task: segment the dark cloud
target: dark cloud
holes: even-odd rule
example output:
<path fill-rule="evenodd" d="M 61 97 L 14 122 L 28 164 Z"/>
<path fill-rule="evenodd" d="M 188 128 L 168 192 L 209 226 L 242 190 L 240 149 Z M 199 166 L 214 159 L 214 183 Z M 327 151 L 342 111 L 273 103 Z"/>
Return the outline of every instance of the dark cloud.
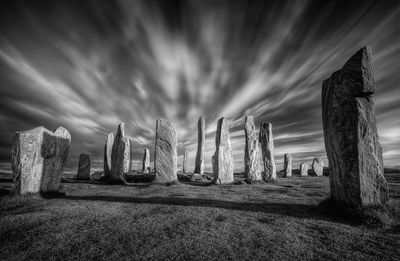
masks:
<path fill-rule="evenodd" d="M 400 6 L 398 1 L 216 1 L 152 1 L 93 1 L 81 1 L 4 1 L 0 11 L 0 131 L 0 157 L 3 162 L 10 161 L 10 149 L 13 132 L 42 125 L 50 129 L 64 125 L 72 134 L 72 143 L 68 167 L 75 167 L 80 152 L 90 153 L 96 166 L 102 166 L 103 146 L 108 132 L 115 131 L 118 123 L 124 120 L 129 135 L 132 139 L 134 160 L 141 161 L 144 146 L 154 150 L 155 119 L 166 118 L 173 122 L 178 132 L 179 154 L 183 154 L 183 146 L 190 149 L 190 164 L 193 168 L 197 138 L 197 120 L 200 115 L 206 115 L 206 168 L 210 171 L 217 119 L 224 116 L 230 118 L 236 170 L 243 169 L 244 132 L 243 127 L 245 115 L 254 115 L 257 126 L 262 122 L 271 122 L 273 126 L 278 166 L 282 163 L 283 153 L 294 153 L 295 164 L 310 160 L 315 156 L 325 156 L 322 128 L 320 95 L 322 82 L 342 66 L 349 57 L 364 45 L 371 45 L 374 56 L 374 71 L 377 91 L 375 97 L 378 128 L 384 151 L 385 165 L 399 167 L 400 147 L 400 123 L 398 102 L 400 94 L 397 90 L 400 80 L 397 63 L 400 57 L 400 31 L 399 24 Z"/>

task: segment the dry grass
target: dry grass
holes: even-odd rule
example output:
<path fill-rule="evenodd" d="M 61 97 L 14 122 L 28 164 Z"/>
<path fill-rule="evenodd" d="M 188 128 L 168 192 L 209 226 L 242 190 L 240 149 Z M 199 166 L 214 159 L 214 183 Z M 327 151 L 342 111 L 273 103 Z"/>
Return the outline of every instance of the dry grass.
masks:
<path fill-rule="evenodd" d="M 390 260 L 400 257 L 400 229 L 399 225 L 372 227 L 348 218 L 340 208 L 318 206 L 329 196 L 329 181 L 327 177 L 304 177 L 280 178 L 276 184 L 232 185 L 209 186 L 205 183 L 190 182 L 182 177 L 180 185 L 168 186 L 153 185 L 141 175 L 130 180 L 137 181 L 136 186 L 108 185 L 91 182 L 80 182 L 68 179 L 63 184 L 65 196 L 53 198 L 43 198 L 37 195 L 25 196 L 4 195 L 10 183 L 2 183 L 3 195 L 0 199 L 0 260 L 49 259 L 83 259 L 96 260 L 100 259 L 201 260 L 308 260 L 312 259 L 327 260 Z M 391 204 L 395 210 L 398 202 L 392 198 Z M 236 175 L 237 181 L 244 178 L 240 175 Z"/>

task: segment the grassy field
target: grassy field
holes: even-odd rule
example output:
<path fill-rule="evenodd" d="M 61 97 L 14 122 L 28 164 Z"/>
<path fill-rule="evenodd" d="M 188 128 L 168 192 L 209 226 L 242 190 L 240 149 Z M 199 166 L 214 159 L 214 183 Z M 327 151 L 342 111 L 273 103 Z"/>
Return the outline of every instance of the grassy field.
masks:
<path fill-rule="evenodd" d="M 245 184 L 210 186 L 205 182 L 191 182 L 182 177 L 180 185 L 162 186 L 150 184 L 145 176 L 136 176 L 133 180 L 137 182 L 135 186 L 107 185 L 92 181 L 84 182 L 66 178 L 62 184 L 65 195 L 53 198 L 43 198 L 37 195 L 21 196 L 8 195 L 10 183 L 1 178 L 0 219 L 0 260 L 44 259 L 99 260 L 141 259 L 152 260 L 337 260 L 395 260 L 400 258 L 400 227 L 397 223 L 389 226 L 368 226 L 345 216 L 337 210 L 319 206 L 329 195 L 329 177 L 305 177 L 279 178 L 277 184 Z M 392 194 L 391 205 L 397 205 L 397 195 Z M 243 175 L 236 175 L 235 180 L 243 180 Z"/>

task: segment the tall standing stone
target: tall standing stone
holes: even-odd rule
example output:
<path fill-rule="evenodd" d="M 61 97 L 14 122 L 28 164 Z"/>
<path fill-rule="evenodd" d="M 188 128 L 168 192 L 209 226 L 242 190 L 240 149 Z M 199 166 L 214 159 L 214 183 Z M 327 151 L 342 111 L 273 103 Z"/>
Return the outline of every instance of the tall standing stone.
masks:
<path fill-rule="evenodd" d="M 274 157 L 274 146 L 272 130 L 272 124 L 270 123 L 261 123 L 259 135 L 259 139 L 261 144 L 262 156 L 264 165 L 264 169 L 265 173 L 264 180 L 269 181 L 273 180 L 272 181 L 276 180 L 276 167 Z"/>
<path fill-rule="evenodd" d="M 111 159 L 112 149 L 114 141 L 114 135 L 113 133 L 109 133 L 107 137 L 106 143 L 104 149 L 104 162 L 103 160 L 104 166 L 104 173 L 105 177 L 111 177 Z"/>
<path fill-rule="evenodd" d="M 196 157 L 195 162 L 195 169 L 194 173 L 204 174 L 204 158 L 205 138 L 205 117 L 201 116 L 198 121 L 198 144 Z"/>
<path fill-rule="evenodd" d="M 260 171 L 259 161 L 260 157 L 259 156 L 260 153 L 259 148 L 259 143 L 255 127 L 254 120 L 253 116 L 246 116 L 245 121 L 245 150 L 244 157 L 245 169 L 245 173 L 246 181 L 250 183 L 254 181 L 262 180 L 261 169 Z"/>
<path fill-rule="evenodd" d="M 87 180 L 85 179 L 90 179 L 90 158 L 88 154 L 84 154 L 82 153 L 79 158 L 79 162 L 77 176 L 78 179 Z"/>
<path fill-rule="evenodd" d="M 300 176 L 305 177 L 303 176 L 308 176 L 308 171 L 309 167 L 307 163 L 301 163 L 300 166 Z"/>
<path fill-rule="evenodd" d="M 314 173 L 318 176 L 322 176 L 323 174 L 323 167 L 324 165 L 322 159 L 318 157 L 319 158 L 314 158 L 314 159 L 311 166 Z"/>
<path fill-rule="evenodd" d="M 117 133 L 114 138 L 114 142 L 112 147 L 111 162 L 111 182 L 124 182 L 124 177 L 123 175 L 129 171 L 130 157 L 130 143 L 129 139 L 125 135 L 125 125 L 122 121 L 118 127 Z"/>
<path fill-rule="evenodd" d="M 145 147 L 143 156 L 142 171 L 144 173 L 149 173 L 150 161 L 150 153 L 148 148 L 146 148 Z"/>
<path fill-rule="evenodd" d="M 284 177 L 291 177 L 292 175 L 292 155 L 290 153 L 286 153 L 284 156 Z"/>
<path fill-rule="evenodd" d="M 212 157 L 214 178 L 213 181 L 214 184 L 226 184 L 234 182 L 234 175 L 233 177 L 234 169 L 234 163 L 232 151 L 230 142 L 229 125 L 228 121 L 224 118 L 218 120 L 218 125 L 216 135 L 216 151 Z"/>
<path fill-rule="evenodd" d="M 183 158 L 183 167 L 182 172 L 185 173 L 188 171 L 188 165 L 189 151 L 190 153 L 189 149 L 185 148 Z"/>
<path fill-rule="evenodd" d="M 155 152 L 155 156 L 154 160 L 155 164 L 156 179 L 155 182 L 161 184 L 166 184 L 170 183 L 177 182 L 177 136 L 176 131 L 174 127 L 169 121 L 161 119 L 156 120 L 156 131 Z"/>
<path fill-rule="evenodd" d="M 44 192 L 58 192 L 64 167 L 67 159 L 71 137 L 68 131 L 64 128 L 60 127 L 52 132 L 43 127 L 38 127 L 31 130 L 16 132 L 13 140 L 12 151 L 12 165 L 14 184 L 14 188 L 18 194 Z"/>
<path fill-rule="evenodd" d="M 385 178 L 381 147 L 377 131 L 373 97 L 375 90 L 371 64 L 372 56 L 370 47 L 364 47 L 351 57 L 339 71 L 333 73 L 331 77 L 323 82 L 322 97 L 322 111 L 325 143 L 329 164 L 331 195 L 335 201 L 355 206 L 364 206 L 374 204 L 384 204 L 388 199 L 388 186 Z"/>

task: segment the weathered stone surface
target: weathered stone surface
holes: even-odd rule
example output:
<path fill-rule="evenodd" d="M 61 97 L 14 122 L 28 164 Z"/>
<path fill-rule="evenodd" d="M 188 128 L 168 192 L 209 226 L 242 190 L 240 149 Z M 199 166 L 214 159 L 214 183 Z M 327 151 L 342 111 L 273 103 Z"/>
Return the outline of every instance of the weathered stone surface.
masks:
<path fill-rule="evenodd" d="M 111 177 L 111 161 L 112 149 L 114 141 L 114 135 L 113 133 L 109 133 L 107 137 L 107 139 L 104 150 L 104 176 L 107 177 Z"/>
<path fill-rule="evenodd" d="M 185 173 L 188 171 L 188 163 L 189 153 L 190 153 L 189 149 L 185 148 L 183 158 L 183 167 L 182 172 Z"/>
<path fill-rule="evenodd" d="M 264 180 L 267 181 L 276 180 L 276 167 L 274 157 L 274 146 L 272 130 L 272 124 L 270 123 L 261 123 L 259 135 L 259 139 L 261 144 L 262 157 L 264 165 L 264 169 L 265 173 Z"/>
<path fill-rule="evenodd" d="M 226 184 L 234 182 L 234 175 L 233 177 L 234 169 L 234 163 L 232 151 L 230 142 L 229 125 L 228 121 L 224 118 L 218 120 L 218 125 L 216 135 L 216 151 L 212 157 L 214 178 L 213 181 L 214 184 Z"/>
<path fill-rule="evenodd" d="M 144 173 L 150 173 L 150 153 L 148 148 L 146 148 L 145 147 L 143 156 L 142 171 Z"/>
<path fill-rule="evenodd" d="M 129 171 L 130 159 L 130 143 L 129 139 L 125 135 L 125 125 L 122 121 L 118 127 L 117 132 L 114 138 L 111 157 L 111 178 L 110 176 L 112 182 L 124 182 L 124 177 L 123 175 Z"/>
<path fill-rule="evenodd" d="M 323 174 L 323 165 L 324 167 L 323 160 L 320 158 L 314 158 L 314 159 L 311 165 L 313 172 L 318 176 L 322 176 Z"/>
<path fill-rule="evenodd" d="M 78 167 L 77 178 L 80 179 L 84 180 L 86 179 L 90 179 L 90 158 L 88 154 L 85 154 L 81 153 L 79 159 L 79 163 Z"/>
<path fill-rule="evenodd" d="M 291 177 L 292 175 L 292 155 L 290 153 L 286 153 L 284 156 L 284 177 Z"/>
<path fill-rule="evenodd" d="M 300 166 L 300 176 L 308 176 L 308 171 L 309 167 L 307 163 L 301 163 Z"/>
<path fill-rule="evenodd" d="M 325 143 L 329 164 L 331 191 L 332 198 L 336 201 L 355 206 L 362 206 L 385 203 L 388 199 L 388 187 L 384 175 L 384 169 L 382 157 L 382 150 L 377 131 L 374 109 L 373 94 L 375 90 L 371 64 L 372 55 L 369 47 L 364 47 L 349 59 L 343 67 L 329 78 L 323 82 L 322 97 L 322 111 Z"/>
<path fill-rule="evenodd" d="M 198 144 L 196 157 L 195 162 L 195 168 L 194 173 L 204 174 L 204 158 L 205 138 L 205 117 L 201 116 L 198 121 Z"/>
<path fill-rule="evenodd" d="M 246 182 L 250 183 L 254 181 L 262 180 L 261 169 L 260 171 L 259 160 L 260 160 L 259 141 L 256 132 L 253 116 L 246 116 L 245 121 L 245 151 L 244 156 L 245 170 L 245 174 Z"/>
<path fill-rule="evenodd" d="M 167 120 L 159 119 L 156 123 L 156 131 L 155 152 L 155 156 L 154 160 L 155 164 L 156 179 L 155 182 L 162 184 L 177 182 L 177 136 L 176 131 L 173 125 Z"/>
<path fill-rule="evenodd" d="M 31 130 L 16 132 L 13 140 L 12 153 L 12 164 L 14 184 L 14 188 L 16 192 L 21 194 L 43 192 L 58 192 L 63 171 L 67 158 L 71 137 L 68 131 L 61 127 L 52 132 L 43 127 L 38 127 Z"/>

